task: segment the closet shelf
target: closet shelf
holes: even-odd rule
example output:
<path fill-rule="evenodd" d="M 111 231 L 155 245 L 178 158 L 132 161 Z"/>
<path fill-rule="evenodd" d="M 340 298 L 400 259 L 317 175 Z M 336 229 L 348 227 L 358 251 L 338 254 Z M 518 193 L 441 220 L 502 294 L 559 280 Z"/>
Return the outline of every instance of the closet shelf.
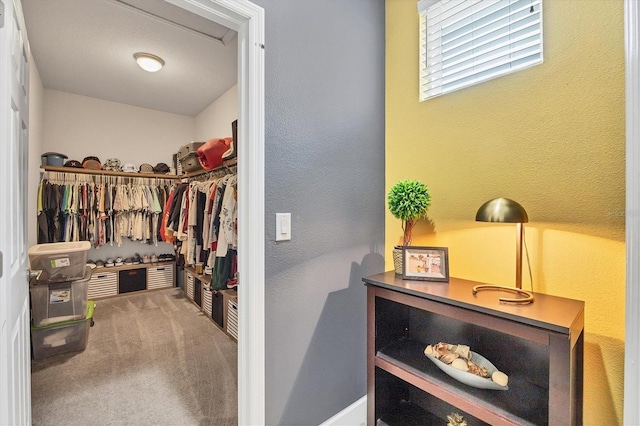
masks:
<path fill-rule="evenodd" d="M 163 174 L 130 172 L 120 172 L 104 170 L 98 170 L 79 168 L 74 168 L 58 166 L 51 166 L 41 165 L 40 168 L 46 171 L 73 174 L 84 174 L 104 176 L 117 176 L 131 178 L 144 178 L 161 179 L 178 180 L 195 177 L 226 169 L 237 165 L 237 157 L 229 160 L 224 161 L 222 165 L 212 170 L 202 170 L 176 175 Z"/>

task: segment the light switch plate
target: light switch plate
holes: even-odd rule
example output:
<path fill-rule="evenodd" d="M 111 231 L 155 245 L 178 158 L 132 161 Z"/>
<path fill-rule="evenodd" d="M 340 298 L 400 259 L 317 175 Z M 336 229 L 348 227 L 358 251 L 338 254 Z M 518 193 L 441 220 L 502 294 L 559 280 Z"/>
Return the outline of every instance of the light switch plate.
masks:
<path fill-rule="evenodd" d="M 284 241 L 291 240 L 291 213 L 276 213 L 276 236 L 275 241 Z"/>

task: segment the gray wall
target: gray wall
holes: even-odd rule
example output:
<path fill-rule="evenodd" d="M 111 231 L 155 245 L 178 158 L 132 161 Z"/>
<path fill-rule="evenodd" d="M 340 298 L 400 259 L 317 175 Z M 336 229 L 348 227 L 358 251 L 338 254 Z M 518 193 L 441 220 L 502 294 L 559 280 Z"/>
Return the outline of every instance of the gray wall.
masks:
<path fill-rule="evenodd" d="M 266 418 L 268 424 L 305 425 L 319 424 L 366 394 L 366 293 L 361 278 L 384 270 L 384 91 L 385 7 L 383 0 L 320 0 L 314 1 L 254 0 L 265 9 L 266 25 L 266 261 Z M 292 212 L 292 241 L 275 243 L 275 216 L 276 212 Z"/>

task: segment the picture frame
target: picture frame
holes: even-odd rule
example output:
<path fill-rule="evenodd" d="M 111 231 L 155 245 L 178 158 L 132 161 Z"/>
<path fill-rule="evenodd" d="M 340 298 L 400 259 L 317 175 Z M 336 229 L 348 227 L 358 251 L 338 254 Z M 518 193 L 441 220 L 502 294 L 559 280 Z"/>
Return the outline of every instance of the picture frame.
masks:
<path fill-rule="evenodd" d="M 403 247 L 403 272 L 402 279 L 419 280 L 441 282 L 449 282 L 449 276 L 448 247 L 409 246 Z"/>

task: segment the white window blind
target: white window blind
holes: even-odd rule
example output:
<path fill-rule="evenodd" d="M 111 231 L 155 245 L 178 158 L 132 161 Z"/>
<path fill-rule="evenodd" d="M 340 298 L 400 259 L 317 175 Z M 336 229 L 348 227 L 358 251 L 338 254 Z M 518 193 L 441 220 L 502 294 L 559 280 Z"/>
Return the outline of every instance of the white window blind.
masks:
<path fill-rule="evenodd" d="M 420 19 L 420 101 L 434 97 L 541 63 L 543 59 L 542 16 L 542 0 L 442 0 L 435 2 L 431 0 L 422 0 L 417 3 Z"/>

